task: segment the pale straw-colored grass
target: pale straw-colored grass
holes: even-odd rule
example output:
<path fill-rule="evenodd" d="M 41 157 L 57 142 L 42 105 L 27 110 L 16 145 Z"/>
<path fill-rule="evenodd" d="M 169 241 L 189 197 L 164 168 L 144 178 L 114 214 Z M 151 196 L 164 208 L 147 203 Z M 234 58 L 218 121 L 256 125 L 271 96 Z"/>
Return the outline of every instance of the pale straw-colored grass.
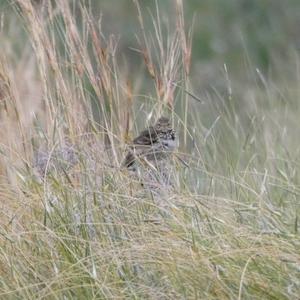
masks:
<path fill-rule="evenodd" d="M 191 53 L 192 31 L 184 23 L 182 1 L 174 1 L 172 19 L 167 27 L 164 14 L 158 6 L 151 14 L 152 28 L 145 26 L 144 17 L 147 13 L 134 1 L 137 12 L 137 46 L 131 47 L 144 62 L 146 74 L 125 72 L 116 36 L 105 36 L 101 29 L 101 20 L 96 20 L 86 6 L 76 5 L 76 16 L 66 0 L 49 1 L 33 6 L 29 0 L 19 0 L 12 4 L 11 22 L 17 22 L 24 32 L 16 29 L 9 37 L 2 30 L 3 51 L 0 57 L 0 132 L 0 191 L 1 207 L 0 232 L 0 299 L 266 299 L 298 299 L 300 293 L 299 186 L 299 104 L 286 91 L 280 92 L 280 86 L 268 81 L 258 72 L 260 86 L 233 88 L 226 65 L 224 69 L 226 92 L 214 89 L 200 97 L 192 92 Z M 139 179 L 120 167 L 126 151 L 126 145 L 138 131 L 150 124 L 161 114 L 169 115 L 179 135 L 180 145 L 170 167 L 175 180 L 166 193 L 154 193 L 142 186 Z M 13 37 L 22 37 L 22 51 L 17 55 L 12 45 Z M 43 165 L 40 172 L 37 156 L 40 150 Z"/>

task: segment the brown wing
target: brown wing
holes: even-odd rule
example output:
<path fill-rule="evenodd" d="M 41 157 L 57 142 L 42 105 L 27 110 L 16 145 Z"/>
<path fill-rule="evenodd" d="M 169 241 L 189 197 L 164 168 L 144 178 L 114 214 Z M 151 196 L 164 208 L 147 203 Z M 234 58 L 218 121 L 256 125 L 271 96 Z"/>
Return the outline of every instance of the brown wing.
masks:
<path fill-rule="evenodd" d="M 137 149 L 136 148 L 135 146 L 144 146 L 146 147 L 150 146 L 158 141 L 158 137 L 156 132 L 154 128 L 153 127 L 149 127 L 149 128 L 141 132 L 140 135 L 133 140 L 133 145 L 131 146 L 131 150 L 129 150 L 125 158 L 123 165 L 127 167 L 128 168 L 132 166 L 134 163 L 137 156 L 138 158 L 140 153 L 135 153 Z M 138 152 L 143 152 L 143 147 L 142 148 L 138 147 L 140 148 Z"/>
<path fill-rule="evenodd" d="M 145 145 L 145 146 L 154 144 L 155 143 L 158 141 L 158 136 L 156 131 L 153 127 L 149 127 L 149 128 L 141 132 L 139 136 L 133 140 L 133 144 L 136 145 Z"/>

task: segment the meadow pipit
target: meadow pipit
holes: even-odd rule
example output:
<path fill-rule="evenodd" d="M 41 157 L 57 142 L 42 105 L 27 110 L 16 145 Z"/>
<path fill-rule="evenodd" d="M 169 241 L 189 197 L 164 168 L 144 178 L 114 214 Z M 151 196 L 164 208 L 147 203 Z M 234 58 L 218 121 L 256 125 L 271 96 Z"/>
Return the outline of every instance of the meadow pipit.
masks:
<path fill-rule="evenodd" d="M 154 126 L 151 126 L 140 133 L 140 135 L 134 139 L 129 151 L 128 152 L 124 161 L 124 166 L 131 170 L 135 170 L 138 162 L 154 167 L 158 165 L 156 164 L 168 158 L 170 154 L 176 147 L 176 137 L 175 132 L 171 125 L 169 118 L 165 117 L 161 117 Z"/>

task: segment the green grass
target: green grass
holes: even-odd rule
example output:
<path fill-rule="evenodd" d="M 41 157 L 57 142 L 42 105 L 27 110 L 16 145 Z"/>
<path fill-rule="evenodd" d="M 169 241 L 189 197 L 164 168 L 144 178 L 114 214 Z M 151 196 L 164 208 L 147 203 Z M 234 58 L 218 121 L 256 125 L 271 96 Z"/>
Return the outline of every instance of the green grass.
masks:
<path fill-rule="evenodd" d="M 298 299 L 300 292 L 299 196 L 300 192 L 299 167 L 299 75 L 297 54 L 288 61 L 274 60 L 274 75 L 265 75 L 249 62 L 241 67 L 246 75 L 242 79 L 230 75 L 231 65 L 221 66 L 215 82 L 192 98 L 185 90 L 193 94 L 197 87 L 191 83 L 198 81 L 190 55 L 192 37 L 183 21 L 183 13 L 180 1 L 173 5 L 172 26 L 167 31 L 162 7 L 153 10 L 151 30 L 148 26 L 142 31 L 144 11 L 141 7 L 137 19 L 136 31 L 138 42 L 134 53 L 145 65 L 138 71 L 130 72 L 129 64 L 119 50 L 116 38 L 103 33 L 100 25 L 84 5 L 75 12 L 62 0 L 47 8 L 31 6 L 29 1 L 19 1 L 10 7 L 11 22 L 18 22 L 19 28 L 1 33 L 3 53 L 0 57 L 0 204 L 0 299 Z M 171 170 L 175 186 L 166 193 L 152 193 L 146 190 L 134 176 L 120 167 L 129 140 L 161 114 L 170 116 L 179 136 L 180 145 L 176 153 L 185 163 L 174 157 Z M 52 168 L 49 160 L 47 177 L 41 181 L 34 164 L 38 149 L 46 149 L 54 155 L 62 155 L 69 144 L 74 146 L 77 162 L 73 167 Z M 5 28 L 12 28 L 9 20 L 5 18 Z"/>

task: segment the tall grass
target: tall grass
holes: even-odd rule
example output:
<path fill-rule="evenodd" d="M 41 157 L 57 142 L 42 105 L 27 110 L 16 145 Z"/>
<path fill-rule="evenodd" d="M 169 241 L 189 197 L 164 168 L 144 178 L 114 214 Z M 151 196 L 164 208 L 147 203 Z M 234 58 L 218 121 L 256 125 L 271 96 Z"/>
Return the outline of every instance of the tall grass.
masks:
<path fill-rule="evenodd" d="M 6 22 L 17 22 L 23 26 L 12 30 L 11 34 L 20 40 L 20 45 L 2 31 L 3 53 L 0 57 L 0 136 L 0 197 L 1 201 L 0 236 L 0 297 L 4 299 L 209 299 L 298 299 L 300 293 L 299 186 L 299 147 L 298 143 L 299 89 L 293 89 L 297 81 L 297 69 L 287 88 L 283 81 L 273 82 L 256 69 L 254 84 L 239 86 L 232 82 L 228 66 L 224 66 L 224 90 L 213 89 L 198 96 L 194 95 L 190 80 L 196 81 L 191 72 L 191 50 L 192 32 L 184 23 L 182 1 L 175 1 L 172 7 L 174 18 L 167 23 L 158 3 L 155 11 L 151 12 L 152 28 L 144 26 L 145 11 L 134 1 L 137 12 L 137 45 L 131 48 L 144 63 L 144 71 L 131 72 L 118 49 L 118 37 L 103 34 L 100 20 L 95 19 L 88 6 L 60 0 L 33 4 L 28 0 L 19 0 L 10 6 L 14 12 Z M 170 169 L 174 178 L 174 186 L 165 193 L 153 194 L 142 186 L 138 180 L 121 167 L 127 144 L 135 134 L 162 114 L 170 116 L 179 136 L 180 145 Z M 42 172 L 38 171 L 37 155 L 45 155 Z M 69 150 L 74 158 L 68 166 L 69 158 Z"/>

